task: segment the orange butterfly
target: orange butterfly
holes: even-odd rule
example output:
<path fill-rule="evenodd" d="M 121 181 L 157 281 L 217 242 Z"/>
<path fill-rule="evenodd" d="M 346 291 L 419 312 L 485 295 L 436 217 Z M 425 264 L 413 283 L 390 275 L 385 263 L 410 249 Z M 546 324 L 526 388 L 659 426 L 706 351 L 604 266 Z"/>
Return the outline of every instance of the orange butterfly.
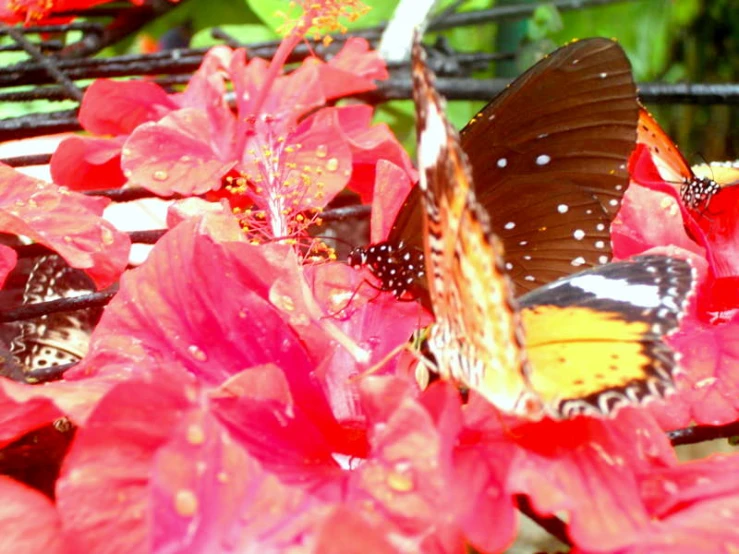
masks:
<path fill-rule="evenodd" d="M 428 345 L 440 375 L 470 387 L 504 411 L 533 418 L 545 415 L 561 419 L 579 414 L 606 415 L 623 405 L 640 403 L 665 393 L 671 386 L 677 357 L 661 339 L 677 328 L 693 286 L 693 270 L 685 260 L 659 256 L 647 256 L 599 267 L 556 281 L 515 300 L 500 239 L 491 231 L 495 211 L 487 212 L 476 199 L 471 171 L 457 134 L 445 117 L 444 103 L 434 89 L 433 76 L 425 65 L 423 49 L 417 41 L 413 49 L 413 83 L 417 117 L 418 159 L 424 210 L 424 251 L 432 305 L 436 320 L 429 333 Z"/>
<path fill-rule="evenodd" d="M 679 187 L 680 196 L 684 205 L 690 210 L 696 212 L 704 212 L 713 197 L 719 192 L 721 187 L 717 181 L 707 175 L 697 176 L 687 161 L 675 144 L 646 109 L 640 108 L 637 142 L 643 144 L 648 147 L 654 162 L 661 176 L 667 183 L 671 183 Z"/>

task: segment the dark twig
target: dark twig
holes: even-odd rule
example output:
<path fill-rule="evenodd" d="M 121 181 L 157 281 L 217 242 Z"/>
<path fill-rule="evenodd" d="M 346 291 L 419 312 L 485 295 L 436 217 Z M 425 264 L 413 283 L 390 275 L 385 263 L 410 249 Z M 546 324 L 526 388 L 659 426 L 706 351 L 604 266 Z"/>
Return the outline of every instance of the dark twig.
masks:
<path fill-rule="evenodd" d="M 508 20 L 524 19 L 532 15 L 543 4 L 537 3 L 518 3 L 502 5 L 486 10 L 455 13 L 434 21 L 429 26 L 429 31 L 437 31 L 460 27 L 478 25 L 490 22 L 498 22 Z M 546 3 L 560 11 L 578 10 L 589 7 L 619 3 L 633 0 L 556 0 Z"/>
<path fill-rule="evenodd" d="M 168 229 L 159 229 L 155 230 L 135 231 L 128 233 L 132 242 L 132 243 L 143 244 L 153 244 L 157 242 L 162 236 L 168 232 Z"/>
<path fill-rule="evenodd" d="M 28 40 L 20 30 L 16 27 L 6 26 L 6 31 L 16 43 L 22 46 L 24 50 L 42 66 L 50 76 L 64 88 L 70 98 L 81 102 L 83 95 L 82 91 L 56 66 L 54 58 L 44 55 L 35 44 Z"/>
<path fill-rule="evenodd" d="M 739 421 L 720 426 L 695 426 L 671 431 L 667 433 L 671 441 L 674 446 L 698 443 L 722 438 L 726 439 L 735 436 L 739 436 Z"/>
<path fill-rule="evenodd" d="M 109 189 L 86 191 L 83 193 L 90 196 L 99 196 L 109 198 L 115 202 L 122 203 L 147 198 L 160 198 L 159 196 L 144 188 L 137 187 L 135 188 Z M 181 196 L 177 195 L 167 199 L 181 198 Z"/>
<path fill-rule="evenodd" d="M 115 290 L 111 290 L 93 293 L 78 297 L 66 298 L 44 302 L 23 305 L 9 310 L 0 311 L 0 322 L 4 323 L 22 320 L 27 320 L 54 313 L 72 311 L 91 308 L 100 307 L 107 305 L 117 292 L 117 285 Z"/>
<path fill-rule="evenodd" d="M 50 163 L 52 154 L 32 154 L 34 155 L 29 155 L 0 159 L 0 162 L 13 167 L 24 167 L 38 165 L 44 165 Z"/>
<path fill-rule="evenodd" d="M 568 546 L 572 546 L 572 543 L 568 537 L 565 524 L 558 518 L 553 516 L 549 517 L 544 517 L 537 514 L 534 510 L 526 496 L 521 495 L 517 495 L 516 498 L 519 510 L 562 543 Z"/>
<path fill-rule="evenodd" d="M 24 372 L 23 379 L 30 384 L 39 384 L 59 380 L 62 378 L 65 372 L 75 366 L 79 362 L 70 362 L 72 363 L 54 365 Z"/>
<path fill-rule="evenodd" d="M 320 214 L 320 218 L 326 221 L 341 221 L 351 219 L 364 219 L 370 216 L 371 207 L 367 205 L 354 205 L 352 206 L 348 206 L 336 208 L 328 209 Z"/>

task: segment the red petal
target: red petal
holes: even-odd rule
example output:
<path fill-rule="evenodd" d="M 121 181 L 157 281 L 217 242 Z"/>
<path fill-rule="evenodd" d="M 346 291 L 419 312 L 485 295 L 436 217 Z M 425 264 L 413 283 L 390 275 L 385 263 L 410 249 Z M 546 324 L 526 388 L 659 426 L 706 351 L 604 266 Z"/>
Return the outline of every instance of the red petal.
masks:
<path fill-rule="evenodd" d="M 343 431 L 327 408 L 326 401 L 319 388 L 311 387 L 291 388 L 282 370 L 272 365 L 259 368 L 252 368 L 239 375 L 236 384 L 232 380 L 224 384 L 222 391 L 212 400 L 214 413 L 257 460 L 286 483 L 293 483 L 312 490 L 320 489 L 323 496 L 340 497 L 346 475 L 332 456 L 336 453 L 359 457 L 366 455 L 366 446 L 353 430 Z"/>
<path fill-rule="evenodd" d="M 152 473 L 153 552 L 282 551 L 302 544 L 305 534 L 312 532 L 325 511 L 316 501 L 295 488 L 287 487 L 267 472 L 236 443 L 212 416 L 201 411 L 191 411 L 181 423 L 169 443 L 158 451 Z"/>
<path fill-rule="evenodd" d="M 0 447 L 5 446 L 31 431 L 53 422 L 64 415 L 55 404 L 32 390 L 36 387 L 12 382 L 4 378 L 0 378 Z"/>
<path fill-rule="evenodd" d="M 124 145 L 121 165 L 131 183 L 144 187 L 161 196 L 170 196 L 174 194 L 195 195 L 218 189 L 221 185 L 221 178 L 235 165 L 235 161 L 224 161 L 213 149 L 211 138 L 212 129 L 204 112 L 189 108 L 176 111 L 157 122 L 142 125 L 133 132 Z"/>
<path fill-rule="evenodd" d="M 126 181 L 120 165 L 121 146 L 124 142 L 120 139 L 97 139 L 86 137 L 70 137 L 61 142 L 53 154 L 50 166 L 52 178 L 56 184 L 80 191 L 89 190 L 100 190 L 121 187 Z"/>
<path fill-rule="evenodd" d="M 325 554 L 344 554 L 356 551 L 360 544 L 362 554 L 397 554 L 399 550 L 398 546 L 392 543 L 391 537 L 395 532 L 385 521 L 377 522 L 370 522 L 368 517 L 363 517 L 359 510 L 343 507 L 339 507 L 318 526 L 317 536 L 317 542 L 313 551 Z"/>
<path fill-rule="evenodd" d="M 342 48 L 334 57 L 329 60 L 328 65 L 332 67 L 352 74 L 370 79 L 383 80 L 387 79 L 389 75 L 386 68 L 385 62 L 379 52 L 371 49 L 368 40 L 358 37 L 349 37 Z"/>
<path fill-rule="evenodd" d="M 0 289 L 2 289 L 9 274 L 14 268 L 17 262 L 17 253 L 14 249 L 4 245 L 0 245 Z"/>
<path fill-rule="evenodd" d="M 62 536 L 59 520 L 55 507 L 49 499 L 37 491 L 27 487 L 6 476 L 0 476 L 0 496 L 4 500 L 0 504 L 0 550 L 4 552 L 59 554 L 70 551 L 65 547 L 65 540 Z"/>
<path fill-rule="evenodd" d="M 669 338 L 669 342 L 682 356 L 680 366 L 686 369 L 677 375 L 677 393 L 669 397 L 667 402 L 654 405 L 651 409 L 658 418 L 662 426 L 667 429 L 677 429 L 694 423 L 712 425 L 724 424 L 736 420 L 739 415 L 739 315 L 735 315 L 730 321 L 721 324 L 712 325 L 691 317 L 684 321 L 679 332 Z"/>
<path fill-rule="evenodd" d="M 707 208 L 697 219 L 698 224 L 705 234 L 712 254 L 712 266 L 717 277 L 739 277 L 739 186 L 729 186 L 721 189 L 711 200 Z"/>
<path fill-rule="evenodd" d="M 290 146 L 300 145 L 292 155 L 285 154 L 279 163 L 282 168 L 289 168 L 293 163 L 297 166 L 296 170 L 283 169 L 283 182 L 292 181 L 300 196 L 300 203 L 293 206 L 298 211 L 316 207 L 323 207 L 345 187 L 351 173 L 352 163 L 351 151 L 341 131 L 337 109 L 327 108 L 319 111 L 302 122 L 288 140 Z M 310 171 L 309 175 L 313 176 L 307 183 L 303 184 L 299 175 L 306 172 L 306 167 Z M 249 172 L 248 150 L 244 162 L 247 175 L 257 176 Z"/>
<path fill-rule="evenodd" d="M 582 417 L 564 421 L 519 422 L 506 418 L 503 424 L 491 422 L 489 417 L 479 419 L 470 430 L 482 425 L 484 442 L 478 445 L 482 456 L 507 458 L 509 464 L 508 489 L 513 492 L 527 494 L 535 510 L 542 515 L 563 514 L 569 523 L 569 535 L 583 549 L 594 548 L 611 551 L 628 544 L 649 521 L 649 517 L 641 502 L 636 476 L 654 467 L 660 467 L 674 463 L 674 454 L 666 437 L 649 415 L 639 409 L 622 409 L 613 420 Z M 496 426 L 500 435 L 495 441 Z"/>
<path fill-rule="evenodd" d="M 157 121 L 167 113 L 178 107 L 161 87 L 150 81 L 114 81 L 106 79 L 100 79 L 92 83 L 86 92 L 80 109 L 79 120 L 85 130 L 98 135 L 121 135 L 130 134 L 137 126 L 150 121 Z"/>
<path fill-rule="evenodd" d="M 57 486 L 56 495 L 63 526 L 74 542 L 69 546 L 80 552 L 100 552 L 126 554 L 149 551 L 152 524 L 149 514 L 149 482 L 152 472 L 152 462 L 158 448 L 165 443 L 188 406 L 176 382 L 163 379 L 155 386 L 141 382 L 120 384 L 102 400 L 84 427 L 79 430 L 65 461 Z"/>
<path fill-rule="evenodd" d="M 373 193 L 370 243 L 377 243 L 386 239 L 405 200 L 413 185 L 405 171 L 392 163 L 381 159 L 377 164 L 375 181 Z"/>
<path fill-rule="evenodd" d="M 375 168 L 379 160 L 386 160 L 403 169 L 413 183 L 417 180 L 417 174 L 408 155 L 389 127 L 383 123 L 371 125 L 372 110 L 369 106 L 355 105 L 338 108 L 339 121 L 351 148 L 353 160 L 353 171 L 348 187 L 358 193 L 364 203 L 368 203 L 374 194 L 372 188 L 376 180 Z"/>
<path fill-rule="evenodd" d="M 0 189 L 0 230 L 26 236 L 54 250 L 66 260 L 72 267 L 84 270 L 99 288 L 104 288 L 116 281 L 127 264 L 130 245 L 128 236 L 119 232 L 100 216 L 109 199 L 91 197 L 61 189 L 55 186 L 26 176 L 5 165 L 0 164 L 0 181 L 3 185 Z"/>

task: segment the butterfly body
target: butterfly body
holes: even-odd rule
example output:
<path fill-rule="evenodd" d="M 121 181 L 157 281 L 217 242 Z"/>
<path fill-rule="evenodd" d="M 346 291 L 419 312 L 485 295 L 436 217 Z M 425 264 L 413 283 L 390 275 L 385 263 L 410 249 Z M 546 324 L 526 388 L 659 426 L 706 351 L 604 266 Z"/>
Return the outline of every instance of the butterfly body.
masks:
<path fill-rule="evenodd" d="M 638 142 L 646 145 L 649 149 L 659 173 L 666 182 L 671 183 L 678 187 L 682 202 L 691 211 L 701 213 L 707 209 L 712 198 L 720 191 L 721 187 L 717 181 L 710 177 L 696 175 L 684 156 L 666 133 L 646 109 L 641 108 L 639 115 Z"/>
<path fill-rule="evenodd" d="M 582 415 L 608 416 L 623 405 L 640 404 L 665 394 L 672 386 L 677 357 L 662 339 L 677 329 L 695 281 L 689 262 L 662 256 L 647 256 L 593 268 L 550 283 L 516 300 L 502 241 L 494 232 L 497 213 L 488 211 L 477 198 L 469 163 L 456 132 L 445 119 L 443 101 L 434 90 L 433 77 L 426 67 L 419 43 L 413 49 L 414 99 L 417 111 L 419 186 L 423 208 L 423 238 L 430 303 L 436 319 L 429 332 L 428 346 L 440 375 L 476 391 L 504 412 L 531 418 L 566 418 Z"/>

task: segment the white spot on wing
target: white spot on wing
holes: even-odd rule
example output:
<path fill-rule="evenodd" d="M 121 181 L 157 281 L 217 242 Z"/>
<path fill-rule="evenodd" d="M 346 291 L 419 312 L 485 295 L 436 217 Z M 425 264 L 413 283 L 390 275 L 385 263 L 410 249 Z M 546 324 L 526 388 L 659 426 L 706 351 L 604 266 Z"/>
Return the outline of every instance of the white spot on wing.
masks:
<path fill-rule="evenodd" d="M 569 210 L 569 206 L 565 204 L 559 204 L 557 207 L 557 211 L 562 214 L 567 213 Z"/>
<path fill-rule="evenodd" d="M 611 279 L 598 275 L 591 274 L 578 276 L 553 286 L 560 286 L 567 283 L 572 286 L 579 288 L 585 292 L 594 294 L 599 298 L 608 299 L 631 304 L 647 308 L 656 308 L 664 303 L 660 297 L 658 287 L 651 285 L 638 285 L 631 283 L 624 279 Z"/>
<path fill-rule="evenodd" d="M 580 229 L 576 229 L 573 233 L 573 237 L 577 240 L 581 240 L 585 237 L 585 233 L 584 231 Z"/>
<path fill-rule="evenodd" d="M 505 224 L 504 227 L 506 230 L 510 230 L 514 229 L 516 225 L 515 222 L 510 221 Z"/>
<path fill-rule="evenodd" d="M 542 166 L 547 164 L 551 161 L 551 157 L 550 156 L 545 154 L 542 154 L 536 157 L 536 164 Z"/>
<path fill-rule="evenodd" d="M 438 108 L 435 102 L 429 102 L 427 106 L 427 115 L 424 127 L 419 138 L 419 146 L 418 150 L 419 166 L 421 167 L 419 184 L 423 190 L 427 190 L 428 185 L 424 168 L 432 167 L 435 165 L 447 143 L 447 132 L 443 115 L 439 113 Z"/>
<path fill-rule="evenodd" d="M 500 168 L 504 168 L 507 166 L 508 162 L 506 158 L 501 158 L 497 160 L 497 166 Z"/>

